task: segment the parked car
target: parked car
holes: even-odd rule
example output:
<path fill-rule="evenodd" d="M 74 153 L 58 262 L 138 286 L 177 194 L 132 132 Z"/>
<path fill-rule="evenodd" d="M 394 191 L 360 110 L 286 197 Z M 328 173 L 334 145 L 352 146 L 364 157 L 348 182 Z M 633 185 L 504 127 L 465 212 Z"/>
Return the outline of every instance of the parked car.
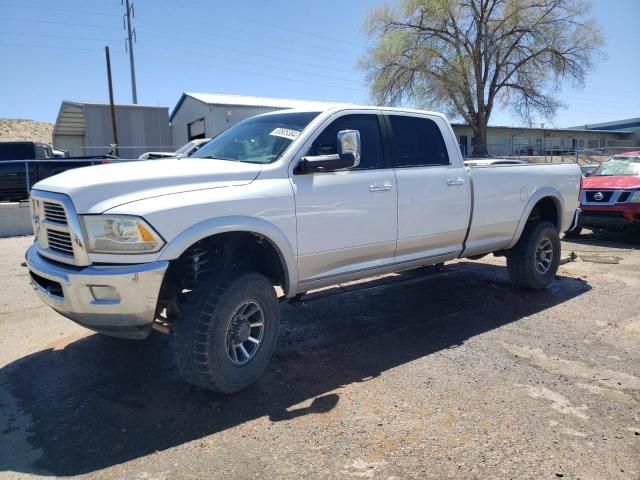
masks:
<path fill-rule="evenodd" d="M 454 132 L 444 114 L 378 107 L 335 107 L 322 110 L 287 110 L 246 119 L 220 134 L 189 158 L 95 166 L 66 172 L 36 184 L 31 197 L 36 238 L 26 255 L 30 278 L 40 299 L 64 316 L 103 334 L 140 339 L 147 337 L 153 327 L 172 336 L 177 365 L 184 378 L 201 387 L 224 393 L 237 392 L 255 381 L 268 365 L 278 336 L 279 302 L 299 300 L 308 291 L 344 282 L 464 258 L 476 259 L 488 253 L 505 256 L 514 286 L 542 290 L 554 281 L 560 258 L 559 233 L 571 228 L 577 213 L 580 171 L 576 164 L 515 165 L 511 167 L 465 167 Z"/>
<path fill-rule="evenodd" d="M 581 213 L 577 227 L 569 232 L 568 236 L 576 236 L 580 234 L 583 227 L 594 229 L 604 229 L 620 231 L 640 228 L 640 151 L 632 151 L 613 156 L 591 172 L 588 177 L 583 178 L 581 190 L 580 205 Z"/>
<path fill-rule="evenodd" d="M 168 158 L 175 157 L 180 158 L 189 157 L 198 150 L 211 139 L 207 138 L 203 138 L 190 141 L 174 152 L 147 152 L 141 155 L 138 159 L 147 159 Z"/>

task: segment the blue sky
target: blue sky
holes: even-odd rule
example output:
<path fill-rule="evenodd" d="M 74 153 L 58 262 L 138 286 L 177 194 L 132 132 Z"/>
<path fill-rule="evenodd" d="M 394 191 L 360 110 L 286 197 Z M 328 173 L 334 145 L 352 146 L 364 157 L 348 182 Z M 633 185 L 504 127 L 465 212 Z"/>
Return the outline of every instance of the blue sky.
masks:
<path fill-rule="evenodd" d="M 136 17 L 134 21 L 138 41 L 135 45 L 139 103 L 174 107 L 182 91 L 225 93 L 361 103 L 369 103 L 368 90 L 355 62 L 365 51 L 367 43 L 362 26 L 367 11 L 382 0 L 333 0 L 313 1 L 287 0 L 185 0 L 181 2 L 166 0 L 135 0 Z M 108 99 L 103 46 L 110 45 L 116 102 L 131 103 L 131 97 L 127 54 L 124 49 L 123 8 L 117 0 L 0 0 L 0 117 L 54 121 L 62 99 L 101 101 Z M 588 78 L 584 90 L 575 90 L 569 84 L 560 95 L 569 108 L 560 111 L 553 124 L 563 127 L 640 116 L 640 0 L 593 0 L 593 11 L 601 23 L 607 40 L 606 57 Z M 492 117 L 491 124 L 520 124 L 507 111 L 499 110 Z"/>

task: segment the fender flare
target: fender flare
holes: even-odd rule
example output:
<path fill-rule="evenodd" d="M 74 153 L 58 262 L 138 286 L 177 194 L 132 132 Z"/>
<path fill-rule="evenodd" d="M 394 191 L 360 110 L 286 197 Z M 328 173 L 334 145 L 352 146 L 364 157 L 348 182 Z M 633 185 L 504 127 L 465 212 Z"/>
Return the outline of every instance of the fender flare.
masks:
<path fill-rule="evenodd" d="M 218 234 L 233 232 L 244 232 L 260 235 L 270 242 L 278 254 L 285 274 L 284 294 L 288 297 L 294 296 L 298 281 L 298 274 L 296 257 L 293 248 L 285 234 L 273 224 L 257 217 L 233 216 L 226 216 L 203 221 L 192 226 L 182 232 L 170 241 L 158 260 L 175 260 L 192 245 L 202 239 Z"/>
<path fill-rule="evenodd" d="M 512 248 L 519 240 L 531 213 L 538 202 L 545 198 L 551 198 L 555 203 L 557 211 L 557 223 L 559 231 L 562 228 L 564 207 L 563 206 L 562 195 L 558 189 L 548 186 L 539 189 L 530 197 L 525 207 L 512 240 L 506 249 Z"/>

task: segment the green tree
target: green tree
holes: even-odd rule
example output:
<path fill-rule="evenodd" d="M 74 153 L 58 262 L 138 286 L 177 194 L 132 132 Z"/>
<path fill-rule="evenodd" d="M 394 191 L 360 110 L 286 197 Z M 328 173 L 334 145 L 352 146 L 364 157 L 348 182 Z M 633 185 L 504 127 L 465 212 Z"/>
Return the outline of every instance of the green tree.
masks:
<path fill-rule="evenodd" d="M 590 3 L 582 0 L 401 0 L 398 6 L 383 5 L 371 10 L 366 27 L 373 45 L 361 61 L 374 101 L 386 105 L 411 104 L 432 109 L 440 109 L 453 116 L 461 117 L 472 128 L 475 138 L 473 155 L 487 155 L 487 124 L 497 102 L 530 122 L 534 113 L 550 119 L 562 105 L 559 99 L 560 86 L 569 80 L 574 86 L 581 86 L 595 59 L 600 56 L 603 41 L 600 28 L 592 16 Z"/>

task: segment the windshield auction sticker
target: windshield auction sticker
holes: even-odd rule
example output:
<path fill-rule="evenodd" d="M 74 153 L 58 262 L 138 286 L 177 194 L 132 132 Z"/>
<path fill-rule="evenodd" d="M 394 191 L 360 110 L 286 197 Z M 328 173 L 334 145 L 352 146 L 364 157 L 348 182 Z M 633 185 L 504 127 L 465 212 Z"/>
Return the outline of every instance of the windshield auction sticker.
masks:
<path fill-rule="evenodd" d="M 296 130 L 284 128 L 275 128 L 270 134 L 270 135 L 285 138 L 290 140 L 294 140 L 299 136 L 300 132 Z"/>

